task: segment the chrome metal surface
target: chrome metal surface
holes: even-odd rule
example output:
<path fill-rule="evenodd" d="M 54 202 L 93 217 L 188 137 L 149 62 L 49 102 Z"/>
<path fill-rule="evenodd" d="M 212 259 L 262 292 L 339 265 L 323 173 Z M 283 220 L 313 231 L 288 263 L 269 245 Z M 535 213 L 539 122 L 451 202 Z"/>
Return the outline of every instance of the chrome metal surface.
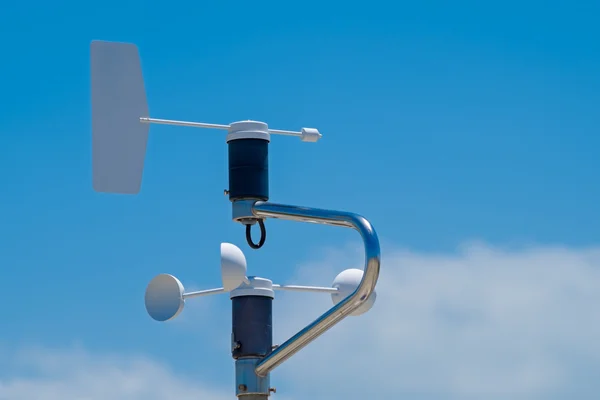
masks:
<path fill-rule="evenodd" d="M 260 358 L 241 358 L 235 361 L 236 381 L 236 396 L 241 399 L 247 399 L 254 398 L 266 400 L 270 394 L 270 379 L 268 375 L 264 377 L 258 376 L 255 371 L 256 365 Z"/>
<path fill-rule="evenodd" d="M 365 302 L 373 291 L 377 282 L 380 270 L 380 247 L 377 235 L 371 223 L 360 215 L 345 212 L 278 204 L 260 201 L 253 204 L 253 214 L 257 217 L 282 219 L 346 227 L 356 229 L 363 239 L 365 251 L 365 264 L 363 277 L 357 289 L 350 295 L 293 336 L 260 361 L 256 367 L 256 375 L 265 376 L 275 368 L 353 312 Z"/>

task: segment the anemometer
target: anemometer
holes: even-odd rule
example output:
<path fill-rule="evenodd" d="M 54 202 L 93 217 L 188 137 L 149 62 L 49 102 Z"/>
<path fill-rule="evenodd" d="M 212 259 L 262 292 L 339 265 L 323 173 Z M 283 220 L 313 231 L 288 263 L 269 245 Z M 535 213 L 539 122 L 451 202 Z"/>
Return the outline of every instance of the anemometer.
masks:
<path fill-rule="evenodd" d="M 171 274 L 160 274 L 150 281 L 145 292 L 145 306 L 150 317 L 157 321 L 167 321 L 176 317 L 183 309 L 186 301 L 196 297 L 227 293 L 232 301 L 231 355 L 235 361 L 235 395 L 242 400 L 265 400 L 275 391 L 270 384 L 269 374 L 278 366 L 346 317 L 361 315 L 372 307 L 376 298 L 375 288 L 380 270 L 380 248 L 377 235 L 372 225 L 364 217 L 352 213 L 273 203 L 269 201 L 268 151 L 271 134 L 299 137 L 304 142 L 317 142 L 322 136 L 316 128 L 306 128 L 296 131 L 270 129 L 266 123 L 257 121 L 238 121 L 229 125 L 150 118 L 138 49 L 134 44 L 102 41 L 92 41 L 91 48 L 92 151 L 93 187 L 96 192 L 127 194 L 136 194 L 140 192 L 150 124 L 165 124 L 227 131 L 229 182 L 228 196 L 232 204 L 232 220 L 245 226 L 248 245 L 255 250 L 261 248 L 266 239 L 265 219 L 273 218 L 353 228 L 359 232 L 364 242 L 365 256 L 364 270 L 348 269 L 336 276 L 331 287 L 280 285 L 262 277 L 248 276 L 246 259 L 241 249 L 231 243 L 220 243 L 222 287 L 194 292 L 186 292 L 181 282 Z M 325 293 L 332 297 L 333 307 L 282 344 L 274 347 L 272 336 L 272 304 L 277 290 Z M 250 228 L 257 223 L 260 229 L 260 239 L 255 243 Z"/>

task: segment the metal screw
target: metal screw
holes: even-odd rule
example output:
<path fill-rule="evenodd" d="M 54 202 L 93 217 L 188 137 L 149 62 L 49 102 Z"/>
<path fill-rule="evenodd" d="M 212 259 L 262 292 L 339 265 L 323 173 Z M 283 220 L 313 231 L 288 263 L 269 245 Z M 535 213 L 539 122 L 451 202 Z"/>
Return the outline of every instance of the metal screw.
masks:
<path fill-rule="evenodd" d="M 239 386 L 238 384 L 238 389 L 241 391 L 245 391 L 247 390 L 247 386 L 244 384 L 240 384 Z"/>

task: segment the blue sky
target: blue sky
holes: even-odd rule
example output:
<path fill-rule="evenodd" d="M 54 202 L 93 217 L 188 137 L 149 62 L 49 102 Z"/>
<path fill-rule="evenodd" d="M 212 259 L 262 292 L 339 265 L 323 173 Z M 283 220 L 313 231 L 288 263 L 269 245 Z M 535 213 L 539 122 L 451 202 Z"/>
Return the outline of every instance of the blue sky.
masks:
<path fill-rule="evenodd" d="M 1 58 L 0 71 L 0 278 L 0 347 L 70 349 L 76 344 L 92 354 L 142 354 L 182 374 L 199 377 L 228 392 L 233 373 L 228 351 L 229 298 L 198 299 L 181 323 L 157 324 L 146 315 L 143 305 L 144 287 L 153 276 L 164 271 L 177 275 L 188 288 L 219 287 L 219 242 L 233 242 L 245 251 L 251 273 L 289 284 L 305 265 L 319 265 L 334 252 L 348 253 L 361 243 L 353 231 L 281 221 L 268 221 L 268 242 L 259 252 L 247 248 L 242 227 L 230 221 L 230 203 L 222 194 L 227 185 L 225 138 L 223 132 L 161 126 L 151 128 L 142 193 L 132 197 L 98 194 L 91 187 L 91 147 L 89 45 L 92 39 L 132 42 L 139 45 L 151 116 L 219 123 L 248 119 L 261 120 L 278 129 L 319 128 L 324 138 L 316 145 L 285 137 L 274 137 L 270 149 L 271 201 L 352 211 L 365 215 L 376 226 L 385 256 L 407 248 L 426 259 L 437 254 L 452 258 L 473 240 L 527 257 L 522 249 L 564 248 L 576 255 L 600 244 L 599 124 L 600 120 L 600 28 L 597 23 L 598 2 L 410 2 L 327 3 L 323 2 L 240 4 L 179 1 L 171 4 L 124 0 L 93 3 L 66 1 L 5 4 L 0 13 Z M 292 396 L 303 392 L 282 375 L 281 388 Z M 0 382 L 15 379 L 15 367 L 0 368 Z M 316 283 L 327 285 L 343 265 Z M 582 267 L 594 274 L 600 265 L 590 261 Z M 432 399 L 452 395 L 442 389 Z M 391 262 L 382 269 L 403 268 Z"/>

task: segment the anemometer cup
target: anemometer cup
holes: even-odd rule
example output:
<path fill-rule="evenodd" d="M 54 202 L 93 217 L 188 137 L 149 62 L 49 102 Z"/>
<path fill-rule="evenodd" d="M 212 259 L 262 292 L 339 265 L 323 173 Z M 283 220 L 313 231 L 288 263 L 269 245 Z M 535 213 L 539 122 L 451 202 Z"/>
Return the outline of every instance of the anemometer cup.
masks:
<path fill-rule="evenodd" d="M 349 296 L 358 288 L 365 272 L 359 269 L 347 269 L 338 274 L 333 281 L 332 287 L 337 288 L 337 292 L 331 294 L 333 304 L 336 305 Z M 372 292 L 369 296 L 358 308 L 349 315 L 354 316 L 358 316 L 362 315 L 368 311 L 373 307 L 376 300 L 377 294 L 374 288 Z"/>
<path fill-rule="evenodd" d="M 247 262 L 244 253 L 236 246 L 230 243 L 221 243 L 220 251 L 221 257 L 221 272 L 223 289 L 227 292 L 230 292 L 249 280 L 246 276 L 247 272 Z"/>
<path fill-rule="evenodd" d="M 184 288 L 180 281 L 175 277 L 169 274 L 160 274 L 151 280 L 147 287 L 145 295 L 145 304 L 148 314 L 155 320 L 161 322 L 170 320 L 178 316 L 184 308 Z"/>

